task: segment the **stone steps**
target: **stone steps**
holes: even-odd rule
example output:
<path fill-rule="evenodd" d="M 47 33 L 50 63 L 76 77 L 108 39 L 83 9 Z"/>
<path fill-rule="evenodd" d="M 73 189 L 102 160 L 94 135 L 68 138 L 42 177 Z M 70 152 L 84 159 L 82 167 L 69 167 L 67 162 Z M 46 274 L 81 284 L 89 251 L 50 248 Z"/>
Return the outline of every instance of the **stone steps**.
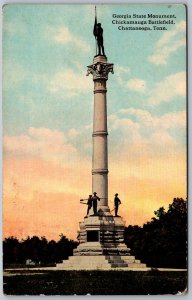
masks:
<path fill-rule="evenodd" d="M 122 262 L 122 260 L 120 256 L 105 256 L 106 259 L 110 262 Z"/>
<path fill-rule="evenodd" d="M 128 259 L 130 260 L 126 259 L 128 260 L 123 260 L 124 262 L 128 264 L 133 263 L 135 263 L 135 260 L 133 259 Z"/>
<path fill-rule="evenodd" d="M 108 255 L 104 257 L 106 258 L 106 259 L 113 269 L 114 268 L 121 267 L 125 268 L 123 267 L 128 267 L 128 264 L 123 260 L 122 260 L 121 256 L 118 255 L 114 256 Z"/>
<path fill-rule="evenodd" d="M 129 266 L 125 263 L 111 263 L 111 267 L 114 268 L 121 268 L 124 267 L 122 268 L 127 267 Z"/>
<path fill-rule="evenodd" d="M 89 270 L 100 269 L 104 268 L 105 269 L 109 269 L 110 266 L 108 262 L 105 258 L 104 256 L 72 256 L 67 260 L 63 260 L 63 263 L 57 264 L 57 268 L 61 269 L 72 270 L 80 270 L 84 269 Z"/>
<path fill-rule="evenodd" d="M 146 264 L 141 263 L 137 263 L 133 262 L 135 263 L 128 263 L 128 267 L 133 268 L 146 268 L 147 267 Z"/>
<path fill-rule="evenodd" d="M 145 269 L 147 265 L 139 262 L 141 261 L 134 258 L 136 257 L 132 256 L 110 255 L 83 255 L 77 256 L 79 255 L 75 256 L 71 256 L 68 260 L 64 260 L 63 263 L 57 264 L 56 268 L 60 269 L 69 270 L 100 270 L 104 269 L 108 270 L 118 268 L 123 268 L 127 270 L 130 269 Z"/>
<path fill-rule="evenodd" d="M 106 255 L 105 257 L 108 262 L 111 266 L 113 268 L 121 267 L 138 268 L 146 268 L 146 264 L 141 263 L 141 261 L 137 259 L 136 260 L 134 256 L 129 256 L 111 255 Z"/>
<path fill-rule="evenodd" d="M 112 258 L 108 259 L 108 262 L 122 262 L 122 259 L 119 257 L 115 258 Z"/>

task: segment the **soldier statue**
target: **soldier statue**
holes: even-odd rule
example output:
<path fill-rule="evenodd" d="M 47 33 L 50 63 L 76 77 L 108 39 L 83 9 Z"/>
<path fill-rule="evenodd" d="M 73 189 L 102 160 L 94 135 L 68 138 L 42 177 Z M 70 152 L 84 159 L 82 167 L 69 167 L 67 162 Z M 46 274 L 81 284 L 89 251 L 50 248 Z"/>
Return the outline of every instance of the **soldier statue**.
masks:
<path fill-rule="evenodd" d="M 100 201 L 100 198 L 98 197 L 96 192 L 93 193 L 94 196 L 92 198 L 93 206 L 94 216 L 97 215 L 97 201 Z"/>
<path fill-rule="evenodd" d="M 94 35 L 97 42 L 98 50 L 98 55 L 103 55 L 104 57 L 105 55 L 105 54 L 103 42 L 103 28 L 101 27 L 101 23 L 97 23 L 97 19 L 95 16 L 95 22 L 93 31 L 93 35 Z M 102 54 L 101 54 L 101 50 L 102 50 Z"/>
<path fill-rule="evenodd" d="M 114 200 L 115 212 L 115 216 L 118 217 L 119 217 L 117 213 L 118 213 L 118 209 L 120 204 L 121 204 L 121 201 L 118 197 L 118 193 L 116 193 L 115 196 Z"/>
<path fill-rule="evenodd" d="M 89 197 L 87 201 L 87 205 L 88 205 L 87 209 L 87 213 L 86 218 L 89 214 L 89 212 L 92 207 L 92 201 L 93 203 L 92 199 L 92 195 L 89 195 Z"/>

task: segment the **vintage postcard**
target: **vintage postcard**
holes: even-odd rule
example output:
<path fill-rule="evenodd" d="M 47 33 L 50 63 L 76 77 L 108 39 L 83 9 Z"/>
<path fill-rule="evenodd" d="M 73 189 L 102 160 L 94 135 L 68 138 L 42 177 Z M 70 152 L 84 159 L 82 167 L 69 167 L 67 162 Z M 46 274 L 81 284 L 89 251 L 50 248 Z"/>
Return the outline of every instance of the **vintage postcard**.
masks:
<path fill-rule="evenodd" d="M 161 295 L 171 294 L 184 295 L 187 291 L 187 124 L 186 72 L 187 8 L 182 4 L 105 4 L 92 5 L 78 4 L 74 5 L 60 4 L 10 4 L 3 7 L 3 245 L 4 291 L 6 295 Z"/>

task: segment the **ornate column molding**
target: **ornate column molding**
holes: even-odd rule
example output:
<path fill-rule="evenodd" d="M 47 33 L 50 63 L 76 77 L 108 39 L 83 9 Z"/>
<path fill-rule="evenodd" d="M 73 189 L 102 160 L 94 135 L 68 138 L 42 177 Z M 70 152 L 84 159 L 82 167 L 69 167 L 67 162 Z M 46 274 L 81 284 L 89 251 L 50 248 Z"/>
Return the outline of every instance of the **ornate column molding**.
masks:
<path fill-rule="evenodd" d="M 98 62 L 91 65 L 87 66 L 88 70 L 87 71 L 87 77 L 90 74 L 94 75 L 93 76 L 93 80 L 101 79 L 108 80 L 108 76 L 109 72 L 114 73 L 113 68 L 113 64 Z"/>

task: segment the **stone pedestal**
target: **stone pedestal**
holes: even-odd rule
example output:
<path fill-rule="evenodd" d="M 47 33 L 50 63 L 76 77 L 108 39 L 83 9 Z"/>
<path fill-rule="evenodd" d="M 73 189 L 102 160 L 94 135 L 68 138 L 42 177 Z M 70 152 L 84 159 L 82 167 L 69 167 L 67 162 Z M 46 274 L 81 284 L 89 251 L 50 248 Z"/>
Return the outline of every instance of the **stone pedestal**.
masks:
<path fill-rule="evenodd" d="M 78 237 L 80 244 L 74 251 L 74 255 L 108 255 L 112 254 L 116 255 L 123 254 L 129 255 L 129 250 L 124 243 L 124 224 L 121 217 L 114 217 L 111 215 L 107 215 L 109 216 L 104 215 L 100 216 L 91 216 L 84 219 L 84 222 L 80 222 L 80 229 L 78 232 Z"/>
<path fill-rule="evenodd" d="M 124 239 L 124 223 L 121 217 L 115 217 L 111 215 L 106 215 L 104 214 L 100 216 L 89 216 L 88 218 L 84 218 L 84 221 L 79 224 L 80 229 L 78 232 L 78 238 L 80 243 L 77 248 L 73 252 L 73 256 L 68 259 L 63 261 L 63 263 L 57 264 L 57 268 L 61 269 L 70 270 L 108 270 L 116 268 L 131 269 L 146 269 L 146 265 L 142 263 L 133 256 L 130 255 L 130 249 L 125 246 Z"/>

